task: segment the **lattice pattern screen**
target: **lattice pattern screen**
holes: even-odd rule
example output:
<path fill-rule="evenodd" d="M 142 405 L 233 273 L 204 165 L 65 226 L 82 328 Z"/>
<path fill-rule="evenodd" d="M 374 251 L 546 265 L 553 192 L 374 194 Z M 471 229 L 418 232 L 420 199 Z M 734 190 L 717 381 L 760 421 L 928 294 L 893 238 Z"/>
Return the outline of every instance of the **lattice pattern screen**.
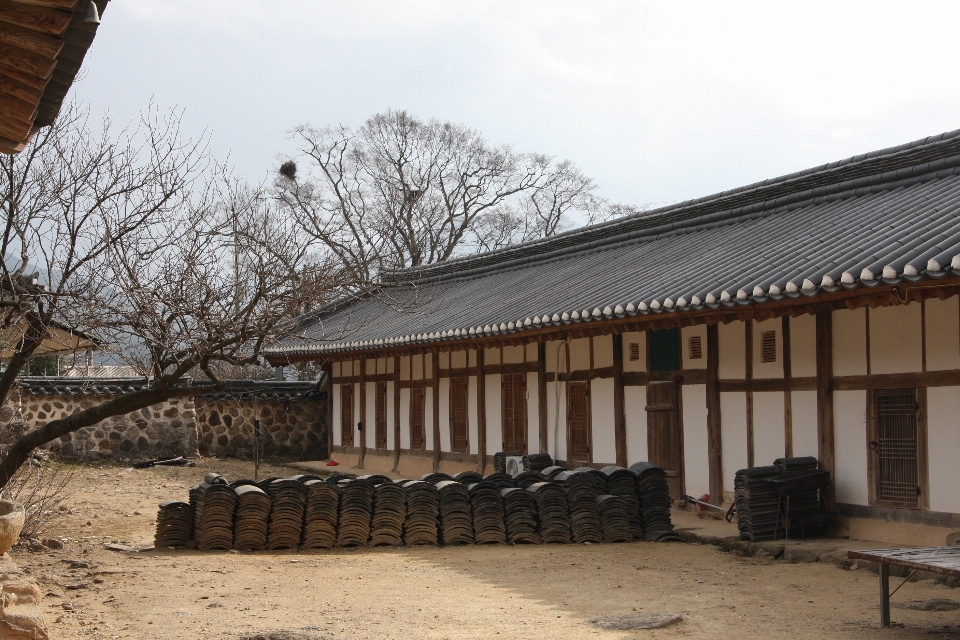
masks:
<path fill-rule="evenodd" d="M 354 442 L 353 430 L 354 414 L 354 388 L 352 384 L 345 384 L 341 386 L 341 441 L 343 446 L 353 446 Z"/>
<path fill-rule="evenodd" d="M 375 445 L 377 449 L 387 449 L 387 383 L 383 381 L 376 382 L 375 417 Z"/>
<path fill-rule="evenodd" d="M 451 445 L 452 451 L 466 453 L 468 446 L 468 425 L 467 421 L 468 407 L 468 381 L 466 377 L 450 377 L 450 415 Z"/>
<path fill-rule="evenodd" d="M 919 495 L 918 472 L 918 452 L 917 439 L 918 431 L 916 390 L 878 390 L 875 394 L 876 409 L 877 461 L 877 499 L 884 504 L 913 508 L 917 507 Z"/>
<path fill-rule="evenodd" d="M 410 426 L 411 449 L 417 450 L 421 450 L 425 449 L 425 390 L 421 387 L 412 387 L 410 390 L 410 418 L 409 422 Z"/>

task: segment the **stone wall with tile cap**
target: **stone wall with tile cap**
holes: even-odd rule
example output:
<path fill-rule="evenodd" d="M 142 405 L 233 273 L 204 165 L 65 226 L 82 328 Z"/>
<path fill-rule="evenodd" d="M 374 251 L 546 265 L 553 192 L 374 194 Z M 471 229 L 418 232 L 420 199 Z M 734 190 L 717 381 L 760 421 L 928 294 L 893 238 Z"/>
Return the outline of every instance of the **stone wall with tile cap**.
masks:
<path fill-rule="evenodd" d="M 226 399 L 209 400 L 197 397 L 197 421 L 200 438 L 199 449 L 203 455 L 249 458 L 253 456 L 254 420 L 259 415 L 265 455 L 306 459 L 321 459 L 326 457 L 327 439 L 326 414 L 323 401 L 318 399 L 264 400 L 248 400 Z"/>

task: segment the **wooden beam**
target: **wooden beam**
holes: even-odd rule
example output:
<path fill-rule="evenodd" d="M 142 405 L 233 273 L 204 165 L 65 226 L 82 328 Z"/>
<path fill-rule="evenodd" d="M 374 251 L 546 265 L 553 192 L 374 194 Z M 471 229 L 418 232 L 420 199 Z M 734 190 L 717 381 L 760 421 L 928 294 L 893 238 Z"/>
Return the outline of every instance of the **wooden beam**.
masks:
<path fill-rule="evenodd" d="M 484 351 L 481 347 L 476 350 L 477 358 L 477 367 L 478 371 L 477 382 L 478 422 L 478 471 L 482 476 L 485 472 L 486 448 L 486 409 L 485 398 L 486 394 L 485 381 Z"/>
<path fill-rule="evenodd" d="M 723 502 L 722 434 L 722 428 L 720 404 L 719 367 L 719 341 L 717 325 L 707 325 L 707 360 L 706 393 L 707 415 L 709 488 L 712 503 L 718 505 Z"/>
<path fill-rule="evenodd" d="M 782 351 L 783 377 L 785 383 L 784 398 L 784 457 L 793 457 L 792 387 L 792 355 L 790 325 L 790 316 L 783 316 L 781 320 L 782 329 L 781 333 Z"/>
<path fill-rule="evenodd" d="M 754 410 L 753 412 L 754 399 L 752 385 L 745 392 L 746 410 L 747 450 L 747 467 L 755 467 L 754 419 Z M 749 384 L 753 379 L 753 319 L 748 319 L 745 323 L 745 379 Z"/>
<path fill-rule="evenodd" d="M 30 104 L 38 105 L 43 93 L 43 87 L 37 87 L 24 81 L 18 77 L 14 77 L 4 72 L 0 68 L 0 94 L 7 96 L 11 96 Z"/>
<path fill-rule="evenodd" d="M 542 342 L 537 344 L 538 366 L 538 408 L 539 430 L 539 454 L 549 453 L 549 433 L 548 418 L 546 366 L 546 343 Z"/>
<path fill-rule="evenodd" d="M 612 338 L 613 342 L 613 366 L 614 396 L 613 400 L 616 464 L 623 467 L 628 467 L 626 433 L 625 407 L 623 377 L 623 351 L 622 334 L 614 334 Z"/>
<path fill-rule="evenodd" d="M 832 312 L 828 310 L 816 313 L 816 351 L 818 455 L 822 468 L 831 470 L 831 491 L 835 497 L 835 442 L 833 400 L 833 361 L 832 338 Z"/>
<path fill-rule="evenodd" d="M 18 70 L 42 78 L 49 78 L 57 64 L 57 59 L 47 57 L 19 47 L 0 42 L 0 68 Z"/>
<path fill-rule="evenodd" d="M 72 11 L 76 6 L 79 0 L 14 0 L 15 2 L 19 2 L 26 5 L 31 5 L 62 9 Z"/>
<path fill-rule="evenodd" d="M 358 467 L 363 469 L 364 465 L 366 450 L 367 426 L 366 413 L 366 358 L 360 357 L 359 388 L 359 401 L 360 405 L 359 416 L 359 421 L 362 426 L 360 432 L 360 450 Z"/>
<path fill-rule="evenodd" d="M 440 392 L 439 381 L 439 353 L 435 351 L 432 355 L 432 377 L 433 381 L 432 385 L 433 393 L 433 440 L 434 450 L 433 471 L 438 473 L 441 456 L 440 431 L 440 400 L 439 396 Z"/>
<path fill-rule="evenodd" d="M 55 59 L 63 47 L 64 43 L 62 39 L 14 25 L 7 24 L 0 31 L 0 43 L 20 48 L 51 59 Z"/>
<path fill-rule="evenodd" d="M 400 357 L 395 355 L 393 359 L 394 365 L 393 381 L 394 411 L 394 462 L 392 471 L 397 472 L 399 467 L 401 434 L 400 423 L 401 423 L 400 398 Z"/>
<path fill-rule="evenodd" d="M 31 30 L 55 36 L 63 36 L 67 29 L 73 17 L 73 13 L 48 7 L 24 4 L 13 0 L 0 0 L 0 23 L 10 24 Z"/>
<path fill-rule="evenodd" d="M 5 94 L 0 91 L 0 115 L 8 117 L 16 121 L 34 122 L 37 111 L 37 104 L 32 102 L 28 102 L 16 97 Z"/>
<path fill-rule="evenodd" d="M 26 140 L 29 136 L 32 129 L 32 124 L 23 122 L 17 119 L 11 118 L 0 114 L 0 136 L 8 138 L 12 140 Z"/>

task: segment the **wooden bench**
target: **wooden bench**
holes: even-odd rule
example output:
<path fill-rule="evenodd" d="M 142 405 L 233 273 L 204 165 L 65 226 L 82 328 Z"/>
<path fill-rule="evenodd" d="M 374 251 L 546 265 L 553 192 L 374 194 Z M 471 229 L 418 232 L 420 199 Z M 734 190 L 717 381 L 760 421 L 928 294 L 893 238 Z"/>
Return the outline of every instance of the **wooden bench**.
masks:
<path fill-rule="evenodd" d="M 924 571 L 937 574 L 960 577 L 960 547 L 947 546 L 943 547 L 911 548 L 848 551 L 849 559 L 870 561 L 879 563 L 880 591 L 880 604 L 881 626 L 890 627 L 890 598 L 900 587 L 896 588 L 892 594 L 889 590 L 889 578 L 891 565 L 912 569 L 906 580 L 916 571 Z"/>

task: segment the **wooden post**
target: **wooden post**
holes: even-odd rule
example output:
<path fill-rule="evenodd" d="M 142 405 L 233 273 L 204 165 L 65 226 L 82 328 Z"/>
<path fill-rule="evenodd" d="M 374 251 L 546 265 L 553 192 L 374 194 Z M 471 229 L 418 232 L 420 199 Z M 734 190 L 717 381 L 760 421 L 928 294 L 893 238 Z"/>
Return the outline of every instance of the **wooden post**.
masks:
<path fill-rule="evenodd" d="M 399 468 L 400 451 L 401 443 L 400 413 L 400 356 L 394 356 L 394 374 L 393 378 L 394 404 L 394 459 L 393 472 L 398 472 Z"/>
<path fill-rule="evenodd" d="M 782 345 L 782 356 L 784 387 L 784 434 L 785 438 L 784 449 L 784 457 L 793 457 L 792 410 L 792 356 L 791 349 L 790 316 L 786 315 L 782 317 L 782 329 L 781 333 Z"/>
<path fill-rule="evenodd" d="M 835 443 L 833 402 L 832 311 L 824 310 L 816 313 L 816 351 L 818 451 L 821 468 L 831 470 L 831 493 L 835 494 Z"/>
<path fill-rule="evenodd" d="M 623 353 L 622 334 L 613 334 L 613 370 L 614 396 L 613 400 L 615 440 L 616 464 L 623 467 L 628 467 L 627 451 L 625 409 L 623 375 Z"/>
<path fill-rule="evenodd" d="M 711 500 L 714 504 L 720 505 L 723 501 L 722 435 L 721 428 L 720 394 L 719 379 L 719 341 L 717 325 L 707 325 L 707 369 L 706 392 L 708 444 L 708 459 L 709 481 Z"/>
<path fill-rule="evenodd" d="M 745 323 L 745 378 L 747 382 L 747 390 L 745 394 L 746 404 L 747 453 L 747 467 L 755 467 L 754 419 L 752 382 L 753 378 L 753 319 L 748 319 Z"/>
<path fill-rule="evenodd" d="M 360 405 L 359 416 L 359 426 L 360 450 L 358 467 L 363 470 L 366 450 L 366 431 L 367 427 L 366 414 L 366 358 L 360 358 L 360 365 L 359 383 L 360 387 L 359 400 Z"/>
<path fill-rule="evenodd" d="M 486 430 L 485 384 L 484 361 L 484 349 L 481 347 L 476 349 L 477 359 L 477 375 L 478 379 L 477 388 L 478 418 L 478 473 L 483 475 L 485 470 Z"/>
<path fill-rule="evenodd" d="M 322 369 L 328 378 L 326 386 L 327 390 L 325 411 L 326 415 L 327 443 L 327 449 L 326 454 L 328 459 L 332 457 L 333 449 L 333 396 L 334 392 L 333 385 L 333 366 L 332 362 L 328 361 L 323 364 Z"/>
<path fill-rule="evenodd" d="M 542 342 L 537 344 L 538 364 L 538 402 L 539 424 L 539 452 L 542 454 L 549 453 L 549 434 L 547 401 L 546 370 L 546 343 Z"/>
<path fill-rule="evenodd" d="M 439 471 L 441 452 L 439 419 L 440 415 L 440 401 L 439 397 L 440 389 L 439 383 L 440 379 L 439 374 L 439 352 L 433 352 L 432 357 L 433 393 L 433 423 L 434 457 L 433 469 L 435 473 Z"/>

